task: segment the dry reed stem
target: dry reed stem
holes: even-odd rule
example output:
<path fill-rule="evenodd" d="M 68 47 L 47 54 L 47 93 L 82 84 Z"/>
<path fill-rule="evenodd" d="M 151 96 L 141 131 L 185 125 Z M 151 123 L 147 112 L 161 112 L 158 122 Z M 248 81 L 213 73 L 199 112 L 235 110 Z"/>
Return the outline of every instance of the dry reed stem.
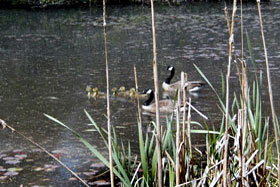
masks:
<path fill-rule="evenodd" d="M 106 0 L 103 0 L 103 18 L 104 36 L 104 45 L 105 55 L 106 71 L 106 75 L 107 93 L 107 119 L 108 137 L 108 146 L 109 152 L 110 170 L 110 176 L 111 186 L 114 187 L 114 181 L 113 164 L 112 152 L 111 133 L 110 116 L 110 104 L 109 95 L 110 97 L 109 88 L 109 78 L 108 61 L 107 47 L 106 32 Z"/>
<path fill-rule="evenodd" d="M 244 163 L 243 163 L 245 159 L 243 153 L 243 141 L 245 141 L 245 139 L 243 139 L 244 133 L 246 132 L 245 130 L 243 134 L 243 128 L 246 129 L 247 113 L 247 90 L 248 88 L 246 71 L 245 67 L 244 56 L 244 47 L 243 20 L 243 11 L 242 0 L 240 0 L 240 10 L 241 28 L 241 60 L 242 70 L 241 89 L 242 93 L 243 107 L 241 120 L 242 120 L 240 136 L 239 158 L 240 172 L 240 177 L 241 181 L 240 185 L 241 187 L 246 184 L 245 183 L 243 175 Z"/>
<path fill-rule="evenodd" d="M 242 1 L 244 0 L 240 0 L 240 17 L 241 21 L 240 19 L 241 23 L 241 58 L 243 63 L 244 57 L 244 39 L 243 35 L 244 37 L 243 32 L 243 6 Z"/>
<path fill-rule="evenodd" d="M 233 3 L 232 17 L 230 33 L 229 44 L 229 50 L 228 63 L 228 67 L 226 81 L 226 108 L 225 131 L 225 143 L 223 159 L 224 159 L 223 168 L 223 186 L 226 186 L 231 185 L 227 183 L 231 181 L 230 180 L 229 181 L 227 176 L 228 160 L 228 142 L 229 138 L 228 131 L 228 126 L 229 118 L 228 120 L 229 112 L 229 82 L 231 66 L 232 57 L 232 53 L 234 38 L 233 31 L 234 33 L 234 21 L 236 9 L 236 0 L 234 0 Z"/>
<path fill-rule="evenodd" d="M 184 84 L 187 80 L 187 73 L 183 73 L 182 71 L 183 75 L 181 73 L 181 80 L 184 80 L 182 81 L 181 82 L 181 87 L 183 91 L 183 105 L 184 109 L 183 114 L 183 119 L 182 134 L 182 139 L 184 143 L 185 148 L 186 146 L 186 138 L 185 129 L 186 113 L 186 109 L 185 111 L 186 105 L 186 89 L 184 88 Z"/>
<path fill-rule="evenodd" d="M 167 150 L 165 150 L 165 153 L 168 159 L 171 163 L 172 167 L 175 168 L 176 166 L 173 160 Z"/>
<path fill-rule="evenodd" d="M 136 169 L 132 179 L 130 183 L 132 185 L 136 176 L 137 176 L 137 174 L 141 166 L 141 161 L 138 165 L 137 169 Z"/>
<path fill-rule="evenodd" d="M 228 32 L 230 33 L 230 23 L 229 19 L 228 10 L 225 2 L 225 6 L 224 10 L 227 23 Z"/>
<path fill-rule="evenodd" d="M 175 168 L 176 172 L 176 185 L 179 185 L 180 183 L 180 130 L 181 132 L 180 125 L 180 113 L 181 97 L 181 87 L 178 91 L 177 103 L 176 112 L 177 113 L 176 118 L 176 170 Z"/>
<path fill-rule="evenodd" d="M 267 130 L 266 138 L 265 143 L 265 147 L 264 158 L 264 162 L 265 160 L 263 167 L 263 175 L 265 179 L 266 173 L 266 164 L 267 160 L 268 146 L 268 130 Z M 267 129 L 270 129 L 269 128 L 269 119 L 268 117 L 267 122 L 268 124 Z"/>
<path fill-rule="evenodd" d="M 240 109 L 238 111 L 238 132 L 236 133 L 239 133 L 239 137 L 237 136 L 235 137 L 240 139 L 238 139 L 234 140 L 237 142 L 238 140 L 238 148 L 237 152 L 238 151 L 239 162 L 240 174 L 239 172 L 240 176 L 239 183 L 240 187 L 242 187 L 244 184 L 243 179 L 244 181 L 243 176 L 243 152 L 242 147 L 243 143 L 242 142 L 243 138 L 242 131 L 243 115 L 243 111 L 244 110 Z"/>
<path fill-rule="evenodd" d="M 7 128 L 13 132 L 15 132 L 26 140 L 30 142 L 32 144 L 40 149 L 51 157 L 67 170 L 74 176 L 85 186 L 89 187 L 89 185 L 82 179 L 73 171 L 62 162 L 58 159 L 52 154 L 49 152 L 43 147 L 29 138 L 24 135 L 6 123 L 5 122 L 5 121 L 0 119 L 0 121 L 3 126 L 3 127 Z"/>
<path fill-rule="evenodd" d="M 264 34 L 263 29 L 262 17 L 260 5 L 260 0 L 257 0 L 258 11 L 260 24 L 260 28 L 261 32 L 263 45 L 265 58 L 267 75 L 268 87 L 269 96 L 271 109 L 273 125 L 274 127 L 274 131 L 276 140 L 276 144 L 278 157 L 278 162 L 277 166 L 278 170 L 278 182 L 279 180 L 280 181 L 280 152 L 278 142 L 279 144 L 279 139 L 278 130 L 276 122 L 277 119 L 276 119 L 274 107 L 273 98 L 273 94 L 271 85 L 271 81 L 269 65 L 267 51 Z M 279 187 L 280 187 L 280 182 L 278 184 Z"/>
<path fill-rule="evenodd" d="M 183 163 L 181 167 L 182 167 L 181 172 L 181 173 L 185 174 L 185 161 L 186 147 L 187 143 L 186 142 L 186 134 L 185 129 L 186 113 L 186 88 L 185 90 L 184 85 L 187 80 L 187 73 L 181 72 L 181 89 L 183 93 L 182 92 L 183 98 L 183 109 L 184 107 L 183 116 L 182 132 L 182 136 L 183 148 L 181 152 L 181 161 L 182 159 L 181 163 Z M 183 178 L 181 182 L 185 182 Z"/>
<path fill-rule="evenodd" d="M 151 0 L 151 10 L 152 24 L 152 28 L 153 46 L 153 75 L 154 79 L 155 95 L 156 113 L 157 134 L 156 137 L 157 155 L 157 163 L 158 183 L 158 187 L 162 187 L 163 186 L 162 169 L 162 155 L 161 150 L 162 152 L 161 141 L 161 126 L 159 117 L 159 108 L 158 81 L 157 61 L 156 44 L 155 28 L 154 13 L 154 7 L 153 0 Z"/>
<path fill-rule="evenodd" d="M 190 157 L 192 160 L 192 150 L 191 135 L 190 131 L 191 119 L 191 105 L 189 105 L 188 110 L 188 140 L 190 153 Z M 189 103 L 191 103 L 191 97 L 189 97 Z"/>
<path fill-rule="evenodd" d="M 138 118 L 141 131 L 142 133 L 142 124 L 141 111 L 139 98 L 139 94 L 136 94 L 137 102 L 138 114 Z M 139 93 L 138 86 L 137 73 L 135 65 L 134 66 L 134 73 L 135 83 L 135 87 L 136 93 Z"/>

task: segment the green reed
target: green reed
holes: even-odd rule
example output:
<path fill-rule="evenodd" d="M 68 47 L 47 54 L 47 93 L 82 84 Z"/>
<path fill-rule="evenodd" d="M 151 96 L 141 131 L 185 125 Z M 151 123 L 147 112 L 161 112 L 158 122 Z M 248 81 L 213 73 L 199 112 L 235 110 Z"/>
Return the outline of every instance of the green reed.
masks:
<path fill-rule="evenodd" d="M 137 118 L 138 130 L 140 161 L 136 156 L 132 156 L 130 144 L 126 147 L 123 142 L 119 143 L 116 133 L 113 128 L 112 147 L 112 157 L 115 164 L 112 168 L 106 158 L 76 132 L 58 120 L 50 116 L 46 116 L 61 125 L 67 128 L 79 138 L 92 153 L 108 167 L 113 171 L 123 186 L 182 186 L 186 185 L 193 186 L 249 186 L 254 185 L 258 186 L 279 185 L 279 170 L 276 165 L 279 167 L 279 158 L 278 143 L 279 125 L 274 113 L 273 103 L 269 73 L 269 69 L 267 68 L 268 83 L 273 125 L 275 134 L 275 137 L 268 136 L 269 126 L 271 121 L 269 115 L 265 115 L 262 103 L 262 71 L 259 75 L 255 74 L 255 79 L 250 87 L 248 84 L 248 71 L 243 58 L 243 46 L 242 49 L 242 58 L 238 59 L 236 54 L 232 51 L 234 44 L 233 37 L 235 10 L 236 12 L 236 1 L 234 1 L 231 24 L 227 15 L 227 22 L 230 35 L 229 49 L 228 68 L 226 77 L 222 76 L 221 94 L 216 90 L 208 79 L 198 67 L 194 65 L 197 71 L 215 94 L 218 100 L 217 106 L 220 110 L 222 117 L 218 123 L 220 126 L 219 130 L 210 130 L 207 128 L 211 125 L 205 120 L 206 130 L 194 130 L 190 128 L 190 124 L 195 125 L 202 125 L 191 120 L 191 105 L 189 105 L 188 120 L 185 120 L 186 111 L 182 121 L 180 117 L 182 114 L 177 109 L 177 113 L 166 116 L 166 128 L 162 129 L 159 122 L 159 115 L 157 111 L 156 122 L 151 123 L 153 133 L 143 135 L 143 130 L 141 118 L 141 111 L 138 97 L 138 120 Z M 229 91 L 231 64 L 232 58 L 235 58 L 240 84 L 240 94 L 234 93 L 230 98 Z M 153 5 L 152 1 L 152 12 L 153 49 L 154 57 L 153 61 L 154 81 L 157 95 L 158 86 L 156 60 L 156 49 Z M 205 135 L 205 146 L 206 150 L 204 154 L 199 150 L 192 146 L 191 137 L 193 133 L 197 133 Z M 104 141 L 105 145 L 109 148 L 109 140 L 107 131 L 95 123 L 89 114 L 85 112 L 92 125 L 100 135 Z M 184 88 L 183 83 L 174 100 L 178 107 L 186 98 L 182 97 Z M 254 61 L 253 52 L 248 34 L 246 34 L 248 48 L 254 68 L 256 68 Z M 264 43 L 266 63 L 267 67 L 268 65 L 265 42 Z M 138 90 L 136 71 L 135 71 L 136 90 Z M 185 138 L 189 139 L 189 144 L 187 145 Z M 264 42 L 263 33 L 262 32 L 262 38 Z M 243 27 L 241 32 L 243 36 Z"/>

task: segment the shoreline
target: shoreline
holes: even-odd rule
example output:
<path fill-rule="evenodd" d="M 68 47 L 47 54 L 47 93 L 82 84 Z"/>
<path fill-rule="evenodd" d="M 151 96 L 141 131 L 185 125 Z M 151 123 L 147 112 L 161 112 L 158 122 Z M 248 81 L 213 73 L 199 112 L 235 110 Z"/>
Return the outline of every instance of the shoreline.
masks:
<path fill-rule="evenodd" d="M 95 8 L 102 7 L 102 1 L 98 0 L 42 0 L 38 1 L 34 0 L 2 0 L 1 4 L 0 5 L 0 9 L 60 9 L 83 8 Z M 193 0 L 189 1 L 185 0 L 174 0 L 176 1 L 168 0 L 156 0 L 155 3 L 158 4 L 169 6 L 177 6 L 190 4 L 197 3 L 218 3 L 225 2 L 230 3 L 230 1 L 212 0 L 203 0 L 205 1 Z M 140 6 L 150 6 L 150 1 L 144 0 L 125 0 L 121 2 L 119 1 L 121 0 L 108 0 L 108 2 L 107 2 L 109 6 L 127 6 L 131 5 Z M 245 0 L 244 3 L 255 3 L 255 0 Z M 268 0 L 264 0 L 261 2 L 273 2 L 269 0 Z"/>

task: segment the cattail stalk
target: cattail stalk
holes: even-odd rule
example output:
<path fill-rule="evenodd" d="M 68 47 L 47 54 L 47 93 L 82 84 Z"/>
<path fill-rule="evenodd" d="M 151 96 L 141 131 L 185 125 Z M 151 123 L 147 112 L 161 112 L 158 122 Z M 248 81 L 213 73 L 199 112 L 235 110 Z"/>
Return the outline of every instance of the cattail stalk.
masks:
<path fill-rule="evenodd" d="M 106 0 L 103 0 L 103 18 L 104 36 L 104 43 L 105 55 L 106 71 L 106 75 L 107 93 L 107 119 L 108 137 L 108 144 L 109 154 L 110 170 L 110 174 L 111 186 L 114 187 L 114 181 L 113 166 L 112 149 L 111 131 L 110 118 L 110 111 L 109 88 L 109 76 L 108 59 L 107 48 L 106 31 Z"/>
<path fill-rule="evenodd" d="M 183 101 L 183 109 L 184 107 L 183 116 L 182 133 L 182 142 L 183 142 L 181 154 L 181 172 L 184 176 L 185 173 L 185 161 L 186 147 L 187 143 L 186 142 L 186 129 L 185 125 L 186 121 L 186 93 L 185 82 L 187 82 L 187 74 L 183 72 L 181 72 L 181 86 Z M 185 180 L 184 180 L 180 182 L 185 182 Z"/>
<path fill-rule="evenodd" d="M 240 17 L 241 21 L 240 19 L 241 23 L 241 58 L 243 62 L 244 56 L 244 44 L 243 29 L 243 7 L 242 0 L 240 0 Z"/>
<path fill-rule="evenodd" d="M 227 23 L 228 32 L 230 33 L 230 23 L 229 19 L 228 10 L 225 2 L 225 6 L 224 10 Z"/>
<path fill-rule="evenodd" d="M 259 16 L 260 26 L 262 38 L 264 51 L 266 66 L 267 78 L 268 84 L 268 88 L 270 103 L 271 108 L 272 118 L 274 129 L 275 136 L 276 140 L 276 144 L 278 161 L 278 181 L 280 181 L 280 152 L 278 142 L 279 144 L 278 126 L 277 128 L 276 119 L 273 100 L 273 96 L 271 84 L 270 72 L 268 58 L 267 51 L 264 34 L 263 29 L 262 17 L 260 5 L 260 0 L 257 0 L 258 12 Z M 278 186 L 280 187 L 280 182 L 278 182 Z"/>
<path fill-rule="evenodd" d="M 137 102 L 138 114 L 138 118 L 141 131 L 142 133 L 142 124 L 141 111 L 139 98 L 139 94 L 136 93 L 139 93 L 138 88 L 138 86 L 137 73 L 136 68 L 134 64 L 134 70 L 135 86 L 136 96 Z"/>
<path fill-rule="evenodd" d="M 154 7 L 153 0 L 151 0 L 151 10 L 152 24 L 152 28 L 153 46 L 153 73 L 154 79 L 155 95 L 156 113 L 157 134 L 156 137 L 157 156 L 157 164 L 158 182 L 158 187 L 162 187 L 163 186 L 162 179 L 162 158 L 161 137 L 161 126 L 159 116 L 159 108 L 158 81 L 157 61 L 156 44 L 155 28 L 154 13 Z"/>
<path fill-rule="evenodd" d="M 236 9 L 236 0 L 234 0 L 233 3 L 232 17 L 230 33 L 229 44 L 229 50 L 228 63 L 228 67 L 226 81 L 226 108 L 225 131 L 225 143 L 223 159 L 224 160 L 223 165 L 223 186 L 228 186 L 227 170 L 228 168 L 228 145 L 229 135 L 228 131 L 229 115 L 229 83 L 231 67 L 232 56 L 232 52 L 234 40 L 234 34 L 233 36 L 234 30 L 234 20 Z"/>
<path fill-rule="evenodd" d="M 192 150 L 191 135 L 190 131 L 191 119 L 191 97 L 189 97 L 189 101 L 188 114 L 188 141 L 189 145 L 190 157 L 192 160 Z"/>
<path fill-rule="evenodd" d="M 240 9 L 241 27 L 241 56 L 242 74 L 241 84 L 242 94 L 242 98 L 243 102 L 242 107 L 243 105 L 242 116 L 242 123 L 240 135 L 239 157 L 240 175 L 240 180 L 241 178 L 240 185 L 241 187 L 244 185 L 245 185 L 244 177 L 243 176 L 244 160 L 243 149 L 244 151 L 243 141 L 245 141 L 246 140 L 242 137 L 246 135 L 243 132 L 243 128 L 246 129 L 247 113 L 247 92 L 248 86 L 247 81 L 246 68 L 244 60 L 244 46 L 243 27 L 243 11 L 242 0 L 240 0 Z"/>
<path fill-rule="evenodd" d="M 180 183 L 180 130 L 181 132 L 180 125 L 180 113 L 181 97 L 181 87 L 178 91 L 177 103 L 176 112 L 176 185 L 179 185 Z"/>

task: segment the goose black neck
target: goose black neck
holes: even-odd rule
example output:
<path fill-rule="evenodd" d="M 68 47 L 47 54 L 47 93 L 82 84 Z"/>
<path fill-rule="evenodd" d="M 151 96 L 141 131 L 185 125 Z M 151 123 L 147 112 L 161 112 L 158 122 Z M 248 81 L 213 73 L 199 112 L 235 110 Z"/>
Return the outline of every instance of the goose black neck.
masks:
<path fill-rule="evenodd" d="M 175 69 L 174 67 L 171 71 L 169 76 L 165 81 L 166 84 L 170 84 L 171 81 L 175 73 Z"/>
<path fill-rule="evenodd" d="M 149 95 L 148 99 L 144 102 L 144 106 L 146 106 L 151 105 L 149 104 L 153 101 L 154 97 L 154 93 L 152 90 L 151 93 Z"/>

